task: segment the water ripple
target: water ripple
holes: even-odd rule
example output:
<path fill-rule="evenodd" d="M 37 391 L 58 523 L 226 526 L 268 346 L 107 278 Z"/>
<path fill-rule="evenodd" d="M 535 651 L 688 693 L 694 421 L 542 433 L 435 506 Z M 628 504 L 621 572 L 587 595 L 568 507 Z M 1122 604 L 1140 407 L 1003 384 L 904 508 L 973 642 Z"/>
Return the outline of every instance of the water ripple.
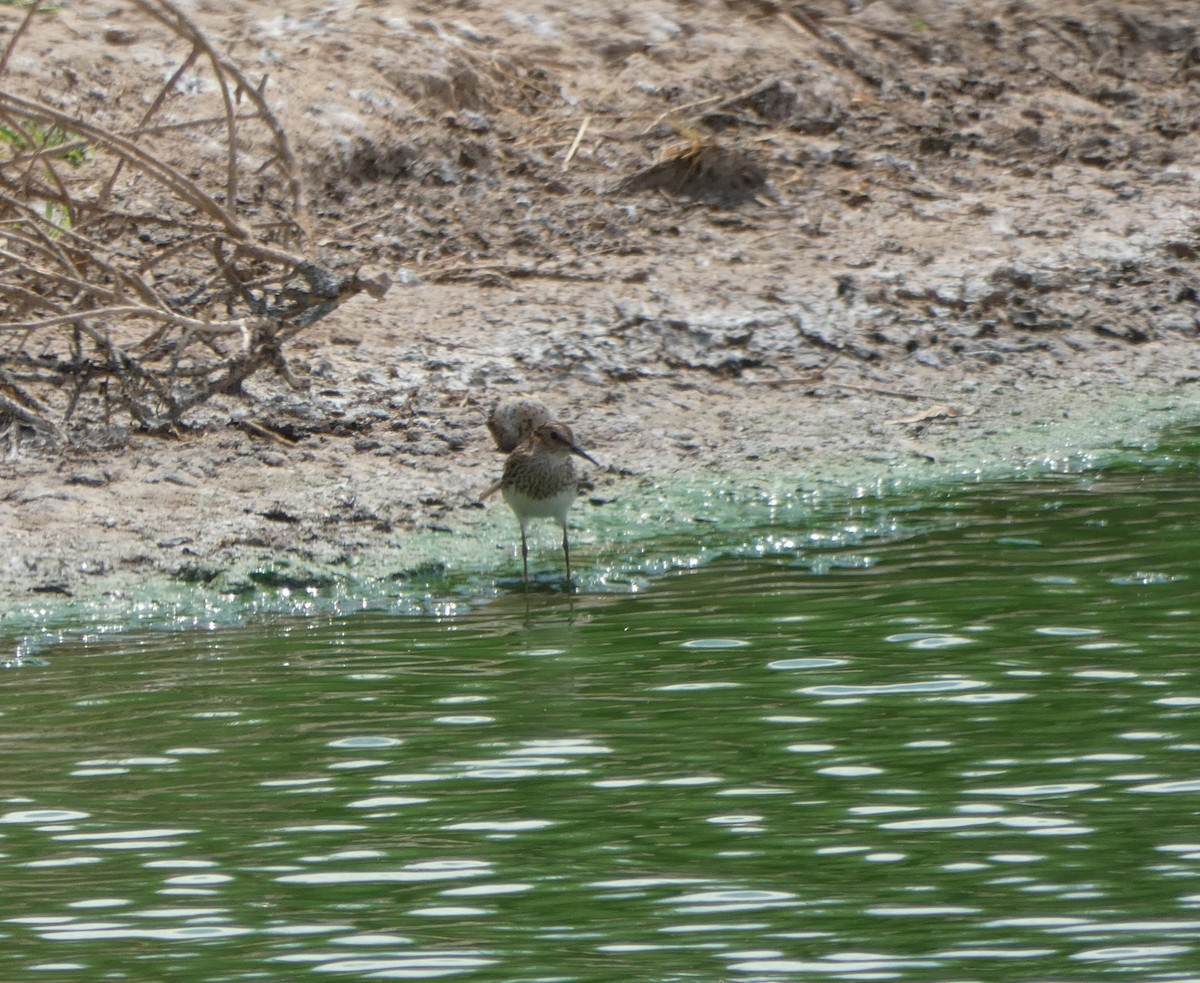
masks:
<path fill-rule="evenodd" d="M 1158 782 L 1135 786 L 1125 791 L 1136 793 L 1153 793 L 1164 794 L 1200 792 L 1200 779 Z"/>
<path fill-rule="evenodd" d="M 17 823 L 37 825 L 63 823 L 89 818 L 89 813 L 65 809 L 40 808 L 36 809 L 11 811 L 0 816 L 0 823 Z"/>
<path fill-rule="evenodd" d="M 491 875 L 491 865 L 483 861 L 464 860 L 460 861 L 442 861 L 413 864 L 399 869 L 384 869 L 360 871 L 327 871 L 286 874 L 274 878 L 281 883 L 291 883 L 321 885 L 327 884 L 398 883 L 412 883 Z"/>
<path fill-rule="evenodd" d="M 193 942 L 217 940 L 251 934 L 251 929 L 233 926 L 199 925 L 189 926 L 185 925 L 157 929 L 125 924 L 108 922 L 76 925 L 66 929 L 47 930 L 41 933 L 43 938 L 50 941 L 63 941 L 145 939 L 175 942 Z"/>
<path fill-rule="evenodd" d="M 957 679 L 929 680 L 903 683 L 886 683 L 865 685 L 833 684 L 825 684 L 801 689 L 796 692 L 811 695 L 839 697 L 846 696 L 887 695 L 899 694 L 904 695 L 929 693 L 954 692 L 984 687 L 990 685 L 985 682 L 961 678 Z"/>
<path fill-rule="evenodd" d="M 1099 787 L 1097 783 L 1085 782 L 1060 782 L 1019 786 L 981 788 L 969 790 L 971 795 L 993 795 L 1021 797 L 1061 796 L 1094 789 Z"/>
<path fill-rule="evenodd" d="M 812 974 L 825 974 L 843 976 L 854 979 L 888 978 L 905 969 L 927 969 L 936 968 L 938 964 L 933 961 L 864 953 L 846 953 L 819 960 L 784 959 L 760 959 L 731 963 L 729 967 L 732 971 L 744 973 L 761 973 L 793 975 Z"/>

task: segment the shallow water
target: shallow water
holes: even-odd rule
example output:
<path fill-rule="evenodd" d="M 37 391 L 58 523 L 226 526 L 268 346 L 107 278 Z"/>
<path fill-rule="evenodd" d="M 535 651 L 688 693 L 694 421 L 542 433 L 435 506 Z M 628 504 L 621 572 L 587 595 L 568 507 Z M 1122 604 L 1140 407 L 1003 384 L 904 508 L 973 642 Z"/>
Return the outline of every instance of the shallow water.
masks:
<path fill-rule="evenodd" d="M 57 645 L 0 678 L 1 979 L 294 980 L 301 978 L 519 980 L 1193 980 L 1200 963 L 1200 685 L 1197 678 L 1200 493 L 1195 466 L 1186 460 L 1160 466 L 928 493 L 922 502 L 877 499 L 846 508 L 841 521 L 766 527 L 709 544 L 726 558 L 644 580 L 636 593 L 505 592 L 471 603 L 450 584 L 440 615 L 317 617 L 211 631 L 133 634 Z M 682 537 L 659 543 L 664 559 L 687 553 Z"/>

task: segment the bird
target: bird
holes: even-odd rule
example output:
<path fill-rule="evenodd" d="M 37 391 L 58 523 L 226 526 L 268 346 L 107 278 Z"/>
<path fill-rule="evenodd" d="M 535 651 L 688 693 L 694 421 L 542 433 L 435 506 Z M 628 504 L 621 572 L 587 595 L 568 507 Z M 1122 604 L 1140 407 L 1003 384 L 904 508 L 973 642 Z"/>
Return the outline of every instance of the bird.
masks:
<path fill-rule="evenodd" d="M 533 518 L 554 518 L 561 527 L 567 581 L 571 581 L 571 569 L 567 514 L 578 492 L 578 479 L 572 457 L 576 455 L 599 467 L 598 462 L 579 446 L 569 426 L 554 419 L 535 426 L 526 438 L 513 449 L 506 460 L 502 475 L 480 498 L 485 500 L 498 491 L 515 514 L 520 525 L 524 580 L 527 590 L 529 578 L 527 534 L 529 520 Z"/>

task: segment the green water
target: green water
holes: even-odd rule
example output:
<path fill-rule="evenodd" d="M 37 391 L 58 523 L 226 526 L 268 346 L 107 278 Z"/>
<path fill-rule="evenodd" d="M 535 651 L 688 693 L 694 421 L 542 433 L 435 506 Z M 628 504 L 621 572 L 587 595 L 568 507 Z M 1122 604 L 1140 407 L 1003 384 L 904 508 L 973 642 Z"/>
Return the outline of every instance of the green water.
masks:
<path fill-rule="evenodd" d="M 1188 458 L 1159 466 L 931 492 L 921 502 L 868 499 L 819 520 L 733 534 L 724 558 L 637 581 L 638 591 L 566 595 L 541 587 L 528 598 L 508 587 L 472 603 L 458 584 L 428 614 L 315 617 L 209 631 L 131 634 L 48 645 L 24 666 L 0 674 L 0 979 L 187 981 L 452 978 L 477 981 L 874 980 L 928 981 L 1183 980 L 1200 975 L 1200 559 L 1200 474 Z M 680 537 L 660 544 L 664 558 L 688 546 Z"/>

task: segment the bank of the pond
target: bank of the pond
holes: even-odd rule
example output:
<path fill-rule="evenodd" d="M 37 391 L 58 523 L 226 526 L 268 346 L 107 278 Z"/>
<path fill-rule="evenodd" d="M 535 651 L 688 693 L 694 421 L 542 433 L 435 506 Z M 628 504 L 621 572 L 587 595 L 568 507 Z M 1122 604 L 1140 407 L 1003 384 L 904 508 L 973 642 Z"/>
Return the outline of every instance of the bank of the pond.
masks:
<path fill-rule="evenodd" d="M 214 470 L 207 483 L 146 480 L 143 468 L 163 468 L 161 447 L 150 461 L 126 457 L 117 488 L 65 478 L 43 457 L 45 495 L 8 495 L 2 505 L 15 525 L 22 510 L 41 516 L 10 542 L 1 586 L 3 633 L 25 651 L 43 639 L 153 625 L 179 628 L 239 623 L 259 616 L 342 613 L 367 608 L 404 612 L 461 610 L 480 599 L 520 587 L 514 518 L 502 503 L 481 509 L 473 492 L 501 464 L 481 431 L 444 469 L 415 476 L 337 444 L 284 465 L 243 464 L 243 482 L 264 466 L 280 476 L 235 502 L 217 495 L 230 478 Z M 601 442 L 595 451 L 609 466 L 593 472 L 594 487 L 580 498 L 572 514 L 579 590 L 586 592 L 644 590 L 665 570 L 701 564 L 732 551 L 753 551 L 780 534 L 822 542 L 852 526 L 860 537 L 886 535 L 887 519 L 863 526 L 864 509 L 886 514 L 886 502 L 901 494 L 915 500 L 969 483 L 1102 468 L 1118 462 L 1148 466 L 1165 461 L 1158 449 L 1163 433 L 1200 421 L 1200 395 L 1188 387 L 1126 388 L 1110 385 L 1071 389 L 1055 384 L 1037 390 L 977 392 L 971 415 L 928 423 L 914 449 L 898 424 L 868 419 L 860 404 L 818 400 L 826 436 L 814 432 L 814 413 L 793 424 L 759 419 L 761 425 L 811 447 L 759 453 L 752 462 L 717 455 L 702 468 L 655 469 L 656 450 L 635 432 Z M 376 510 L 417 477 L 440 492 L 437 521 L 405 523 L 331 521 L 338 495 L 354 495 L 358 508 Z M 557 590 L 560 559 L 556 531 L 547 523 L 532 535 L 536 590 Z M 181 470 L 215 452 L 212 433 L 188 443 L 166 445 Z M 843 439 L 865 426 L 866 432 L 900 433 L 897 438 L 848 450 Z M 348 482 L 347 460 L 370 466 Z M 237 530 L 272 529 L 271 537 Z"/>
<path fill-rule="evenodd" d="M 1136 0 L 1113 7 L 1066 0 L 1049 17 L 1041 4 L 1000 0 L 939 2 L 924 18 L 880 2 L 803 27 L 781 7 L 661 1 L 628 13 L 597 1 L 479 5 L 451 14 L 400 3 L 392 10 L 291 0 L 265 21 L 257 4 L 239 0 L 191 12 L 211 42 L 253 74 L 270 65 L 269 97 L 310 191 L 314 241 L 346 265 L 384 270 L 396 284 L 381 301 L 357 297 L 286 344 L 279 375 L 265 371 L 200 408 L 171 440 L 126 430 L 127 418 L 75 420 L 72 444 L 48 448 L 13 423 L 0 470 L 0 628 L 15 638 L 39 626 L 234 621 L 259 611 L 370 604 L 389 608 L 504 589 L 518 571 L 513 520 L 503 505 L 478 502 L 502 466 L 483 425 L 493 401 L 519 392 L 541 396 L 603 465 L 574 511 L 582 589 L 617 589 L 739 533 L 877 492 L 1091 464 L 1152 447 L 1159 432 L 1200 419 L 1195 160 L 1200 158 L 1200 89 L 1187 59 L 1200 30 L 1194 3 Z M 65 111 L 135 132 L 145 109 L 136 94 L 158 91 L 181 63 L 171 35 L 110 0 L 55 8 L 50 43 L 18 67 L 31 92 L 60 94 Z M 172 163 L 215 188 L 224 188 L 223 161 L 180 137 Z M 193 85 L 170 96 L 181 116 L 201 115 Z M 558 561 L 553 533 L 540 535 L 536 563 L 551 570 Z M 701 173 L 700 187 L 678 168 L 690 160 Z"/>

